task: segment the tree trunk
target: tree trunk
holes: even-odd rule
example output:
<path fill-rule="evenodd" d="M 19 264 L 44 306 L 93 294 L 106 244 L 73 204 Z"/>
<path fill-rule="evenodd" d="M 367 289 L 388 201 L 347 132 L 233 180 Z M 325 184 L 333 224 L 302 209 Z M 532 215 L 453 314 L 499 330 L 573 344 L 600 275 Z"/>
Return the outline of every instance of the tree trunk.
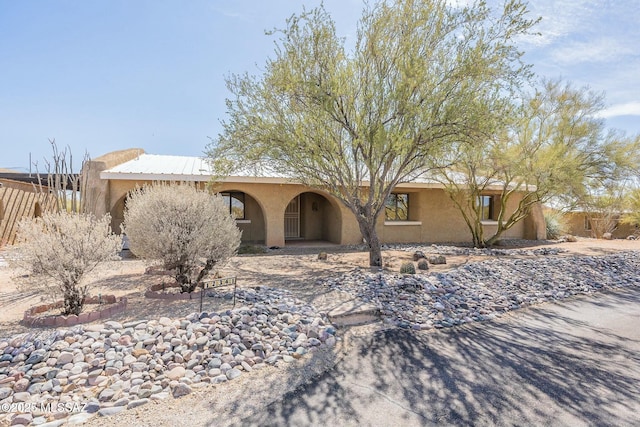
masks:
<path fill-rule="evenodd" d="M 481 221 L 476 218 L 473 225 L 469 227 L 471 231 L 473 240 L 473 244 L 475 248 L 482 248 L 486 247 L 484 239 L 483 230 Z"/>
<path fill-rule="evenodd" d="M 78 288 L 75 284 L 64 284 L 63 287 L 64 290 L 63 295 L 63 307 L 62 314 L 67 315 L 73 314 L 78 315 L 81 313 L 83 307 L 84 301 L 84 296 L 82 292 Z"/>
<path fill-rule="evenodd" d="M 376 219 L 378 218 L 366 218 L 361 216 L 357 216 L 359 227 L 369 251 L 369 261 L 371 267 L 382 267 L 382 259 L 380 243 L 375 227 Z"/>

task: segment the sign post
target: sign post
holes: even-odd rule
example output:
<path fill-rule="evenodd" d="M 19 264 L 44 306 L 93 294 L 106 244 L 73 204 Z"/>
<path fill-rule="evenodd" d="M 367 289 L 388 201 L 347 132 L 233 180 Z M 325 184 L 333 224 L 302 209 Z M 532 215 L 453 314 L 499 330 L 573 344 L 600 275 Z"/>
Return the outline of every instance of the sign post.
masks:
<path fill-rule="evenodd" d="M 206 289 L 218 287 L 225 286 L 233 285 L 233 307 L 235 307 L 236 301 L 237 279 L 236 277 L 229 277 L 225 278 L 219 278 L 203 281 L 201 285 L 202 289 L 201 288 L 200 308 L 200 312 L 202 312 L 203 306 L 203 297 Z"/>

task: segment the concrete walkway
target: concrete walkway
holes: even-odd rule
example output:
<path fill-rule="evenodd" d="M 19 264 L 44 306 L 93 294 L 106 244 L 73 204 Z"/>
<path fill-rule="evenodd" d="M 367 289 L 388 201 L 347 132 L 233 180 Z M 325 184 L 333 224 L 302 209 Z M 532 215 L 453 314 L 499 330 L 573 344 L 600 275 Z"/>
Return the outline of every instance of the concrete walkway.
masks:
<path fill-rule="evenodd" d="M 640 289 L 630 289 L 621 292 L 574 299 L 566 303 L 522 310 L 497 321 L 430 333 L 417 333 L 396 329 L 379 332 L 371 336 L 354 338 L 348 354 L 330 371 L 242 421 L 243 425 L 347 426 L 498 425 L 640 425 Z"/>

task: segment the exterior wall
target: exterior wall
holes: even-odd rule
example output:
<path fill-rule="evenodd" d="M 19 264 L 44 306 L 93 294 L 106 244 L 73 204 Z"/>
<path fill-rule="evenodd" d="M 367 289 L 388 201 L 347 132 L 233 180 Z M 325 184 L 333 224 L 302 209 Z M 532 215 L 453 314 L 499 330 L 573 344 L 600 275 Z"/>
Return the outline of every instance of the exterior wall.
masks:
<path fill-rule="evenodd" d="M 582 237 L 595 238 L 596 236 L 594 230 L 590 230 L 585 227 L 585 219 L 588 215 L 583 212 L 571 212 L 564 215 L 567 227 L 567 232 L 572 235 Z M 631 235 L 638 232 L 638 230 L 635 226 L 627 224 L 618 224 L 616 228 L 612 233 L 612 237 L 615 239 L 624 239 Z"/>
<path fill-rule="evenodd" d="M 238 226 L 243 232 L 243 242 L 263 243 L 269 246 L 285 246 L 284 229 L 284 213 L 287 206 L 294 197 L 301 195 L 301 238 L 307 240 L 325 240 L 340 244 L 358 244 L 362 242 L 362 236 L 353 214 L 333 197 L 299 184 L 274 184 L 247 182 L 238 183 L 226 182 L 214 186 L 214 192 L 236 191 L 245 193 L 245 221 L 239 221 Z M 449 242 L 460 243 L 471 241 L 470 233 L 460 213 L 443 189 L 401 187 L 396 192 L 409 193 L 409 221 L 385 221 L 383 213 L 380 217 L 377 228 L 381 243 Z M 151 182 L 111 180 L 107 186 L 111 199 L 108 207 L 111 214 L 114 231 L 119 232 L 119 226 L 123 218 L 124 200 L 129 190 Z M 528 237 L 539 238 L 536 234 L 540 229 L 533 220 L 520 222 L 502 235 L 503 239 Z M 485 224 L 485 237 L 495 232 L 496 224 L 488 220 Z M 506 207 L 512 210 L 516 208 L 519 201 L 515 196 Z"/>
<path fill-rule="evenodd" d="M 409 221 L 384 221 L 383 214 L 379 220 L 377 230 L 382 242 L 387 243 L 408 243 L 423 242 L 436 243 L 441 242 L 462 243 L 471 242 L 471 234 L 460 212 L 444 190 L 436 188 L 419 189 L 402 186 L 397 188 L 396 193 L 409 193 Z M 526 233 L 532 233 L 533 224 L 526 224 L 522 220 L 504 233 L 501 238 L 524 238 Z M 497 224 L 491 221 L 484 221 L 485 238 L 491 235 L 497 230 Z M 511 212 L 517 208 L 519 198 L 514 195 L 507 205 L 507 210 Z"/>
<path fill-rule="evenodd" d="M 119 198 L 113 196 L 109 193 L 110 181 L 100 180 L 100 172 L 114 167 L 127 161 L 131 160 L 144 153 L 143 149 L 128 149 L 119 151 L 112 152 L 86 162 L 83 166 L 81 173 L 84 181 L 80 188 L 85 189 L 85 193 L 81 196 L 85 198 L 85 205 L 88 211 L 93 212 L 96 216 L 101 216 L 109 212 L 113 204 Z"/>
<path fill-rule="evenodd" d="M 349 213 L 343 206 L 330 196 L 319 191 L 310 189 L 300 184 L 271 184 L 246 182 L 240 183 L 233 183 L 225 182 L 215 186 L 213 190 L 217 192 L 230 191 L 241 191 L 253 198 L 259 206 L 264 216 L 264 241 L 267 246 L 277 246 L 281 247 L 285 245 L 284 224 L 284 213 L 287 206 L 292 199 L 301 194 L 301 238 L 308 240 L 316 240 L 320 239 L 342 244 L 348 244 L 350 236 L 351 240 L 362 241 L 357 237 L 349 235 L 352 230 L 346 228 L 344 219 Z M 317 210 L 313 210 L 313 203 L 317 203 Z"/>
<path fill-rule="evenodd" d="M 52 212 L 56 210 L 56 201 L 55 197 L 47 193 L 43 193 L 30 184 L 8 180 L 0 180 L 0 246 L 7 244 L 14 244 L 16 239 L 17 227 L 19 221 L 25 218 L 32 218 L 40 215 L 45 212 Z"/>
<path fill-rule="evenodd" d="M 307 226 L 302 230 L 304 239 L 311 240 L 323 239 L 342 244 L 346 244 L 340 236 L 345 236 L 341 218 L 348 212 L 335 201 L 331 202 L 328 195 L 322 195 L 315 190 L 311 193 L 307 187 L 297 184 L 228 183 L 222 183 L 213 187 L 211 191 L 218 192 L 236 191 L 245 193 L 245 221 L 239 221 L 238 226 L 243 232 L 243 242 L 264 243 L 268 246 L 284 246 L 284 211 L 291 200 L 300 194 L 305 193 L 302 197 L 304 212 L 307 216 L 300 221 Z M 139 186 L 153 184 L 149 181 L 109 180 L 106 193 L 110 197 L 106 204 L 106 208 L 112 217 L 112 229 L 118 233 L 123 219 L 124 201 L 129 191 Z M 318 206 L 318 211 L 314 211 L 312 207 L 314 201 Z M 355 236 L 351 240 L 357 242 L 362 240 Z M 322 219 L 318 224 L 318 218 Z"/>
<path fill-rule="evenodd" d="M 260 178 L 244 178 L 235 182 L 223 182 L 210 186 L 213 192 L 237 191 L 245 193 L 245 220 L 238 220 L 238 226 L 243 232 L 243 241 L 261 243 L 271 246 L 285 246 L 284 214 L 287 206 L 294 197 L 301 195 L 300 232 L 302 240 L 325 240 L 343 245 L 362 243 L 362 236 L 354 216 L 342 203 L 324 192 L 295 183 L 270 183 L 260 182 Z M 382 243 L 454 242 L 471 242 L 471 235 L 460 213 L 443 189 L 403 184 L 397 188 L 397 193 L 409 193 L 409 221 L 385 221 L 383 213 L 379 219 L 377 230 Z M 151 184 L 151 181 L 115 180 L 99 180 L 100 172 L 139 155 L 143 150 L 134 149 L 108 154 L 92 161 L 87 174 L 89 180 L 88 199 L 93 203 L 87 206 L 98 215 L 111 212 L 113 229 L 117 233 L 123 218 L 125 198 L 129 191 L 137 186 Z M 502 238 L 544 238 L 544 221 L 540 209 L 534 208 L 529 218 L 520 222 L 503 234 Z M 487 220 L 484 224 L 486 237 L 495 231 L 496 224 Z M 515 210 L 519 201 L 517 195 L 509 202 L 508 209 Z M 204 188 L 207 183 L 199 183 Z"/>
<path fill-rule="evenodd" d="M 265 227 L 264 216 L 259 204 L 253 197 L 245 193 L 245 219 L 237 221 L 238 222 L 237 226 L 242 232 L 242 242 L 264 244 L 265 242 Z"/>

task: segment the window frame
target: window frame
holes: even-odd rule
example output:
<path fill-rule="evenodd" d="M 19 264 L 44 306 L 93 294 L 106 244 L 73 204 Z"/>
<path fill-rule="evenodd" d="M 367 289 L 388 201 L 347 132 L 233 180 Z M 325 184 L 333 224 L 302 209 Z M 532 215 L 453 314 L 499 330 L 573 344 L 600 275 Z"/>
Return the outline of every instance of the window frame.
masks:
<path fill-rule="evenodd" d="M 480 217 L 480 221 L 495 221 L 494 216 L 494 211 L 495 195 L 488 195 L 484 194 L 477 197 L 477 203 L 479 207 Z M 487 206 L 484 202 L 486 198 L 489 201 Z M 485 218 L 484 212 L 488 212 L 488 214 Z"/>
<path fill-rule="evenodd" d="M 410 220 L 410 198 L 409 193 L 390 193 L 385 202 L 385 221 L 405 221 L 405 222 Z M 406 217 L 402 218 L 397 213 L 402 211 L 399 207 L 398 200 L 399 202 L 399 196 L 405 196 L 406 198 L 405 208 L 404 209 L 406 213 Z M 389 202 L 392 197 L 394 199 L 393 208 L 394 218 L 388 217 L 388 213 L 390 209 L 390 205 Z"/>
<path fill-rule="evenodd" d="M 246 200 L 244 192 L 232 191 L 224 191 L 219 193 L 224 200 L 227 196 L 228 198 L 228 204 L 225 200 L 225 204 L 228 206 L 229 214 L 233 216 L 233 199 L 235 199 L 242 203 L 242 216 L 233 217 L 234 219 L 242 221 L 246 220 Z"/>

